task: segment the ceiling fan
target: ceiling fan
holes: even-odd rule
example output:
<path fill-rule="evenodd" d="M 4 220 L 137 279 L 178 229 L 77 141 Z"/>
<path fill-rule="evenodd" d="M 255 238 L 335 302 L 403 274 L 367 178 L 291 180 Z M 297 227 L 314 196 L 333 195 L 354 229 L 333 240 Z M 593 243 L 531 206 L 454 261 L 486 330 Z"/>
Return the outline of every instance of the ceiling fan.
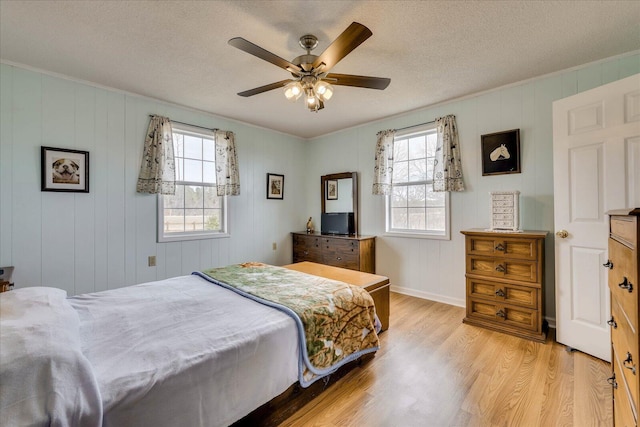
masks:
<path fill-rule="evenodd" d="M 390 84 L 390 78 L 383 78 L 345 74 L 329 73 L 331 68 L 373 34 L 366 26 L 354 21 L 349 27 L 332 42 L 323 53 L 318 56 L 310 53 L 318 44 L 318 39 L 314 35 L 308 34 L 301 37 L 299 41 L 300 46 L 306 50 L 306 54 L 298 56 L 290 62 L 252 43 L 241 37 L 232 38 L 227 42 L 232 46 L 282 68 L 291 73 L 293 78 L 280 81 L 237 93 L 241 96 L 247 97 L 283 87 L 286 98 L 294 102 L 304 94 L 308 110 L 316 112 L 324 107 L 324 102 L 330 99 L 334 90 L 332 85 L 340 85 L 383 90 Z"/>

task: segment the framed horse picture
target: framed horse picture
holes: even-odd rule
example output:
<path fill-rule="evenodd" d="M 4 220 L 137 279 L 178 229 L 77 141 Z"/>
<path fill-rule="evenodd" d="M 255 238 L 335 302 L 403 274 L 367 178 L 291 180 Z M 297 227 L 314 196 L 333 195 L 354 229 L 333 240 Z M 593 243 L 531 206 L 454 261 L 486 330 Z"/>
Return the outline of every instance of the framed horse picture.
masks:
<path fill-rule="evenodd" d="M 520 160 L 520 143 L 519 128 L 511 130 L 488 134 L 481 135 L 482 169 L 482 176 L 504 174 L 521 173 Z"/>

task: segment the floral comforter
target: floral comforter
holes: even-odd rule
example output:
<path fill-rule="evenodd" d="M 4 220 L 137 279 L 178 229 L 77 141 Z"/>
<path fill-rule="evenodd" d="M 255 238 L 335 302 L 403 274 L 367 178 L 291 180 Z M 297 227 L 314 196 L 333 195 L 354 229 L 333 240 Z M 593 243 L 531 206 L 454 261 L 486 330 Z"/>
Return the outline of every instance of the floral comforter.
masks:
<path fill-rule="evenodd" d="M 245 263 L 219 268 L 215 268 L 193 273 L 222 286 L 232 290 L 244 296 L 286 312 L 296 320 L 300 337 L 300 384 L 305 387 L 322 377 L 333 372 L 341 366 L 365 354 L 377 351 L 379 347 L 379 341 L 374 327 L 375 319 L 374 301 L 365 289 L 340 282 L 287 269 L 259 263 Z"/>

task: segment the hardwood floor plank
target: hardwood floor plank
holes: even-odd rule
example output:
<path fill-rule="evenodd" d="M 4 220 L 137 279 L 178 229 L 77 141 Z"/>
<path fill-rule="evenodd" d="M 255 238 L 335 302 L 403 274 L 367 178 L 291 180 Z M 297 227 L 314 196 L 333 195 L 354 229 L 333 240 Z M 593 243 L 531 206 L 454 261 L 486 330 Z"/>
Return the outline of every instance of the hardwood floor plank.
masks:
<path fill-rule="evenodd" d="M 391 292 L 390 328 L 380 336 L 381 348 L 374 358 L 353 370 L 284 422 L 282 426 L 355 426 L 359 427 L 424 426 L 443 427 L 450 426 L 497 427 L 612 426 L 611 389 L 607 383 L 610 367 L 608 363 L 579 352 L 568 352 L 550 336 L 546 343 L 538 343 L 462 323 L 465 309 Z"/>
<path fill-rule="evenodd" d="M 611 396 L 611 388 L 593 387 L 594 381 L 602 382 L 606 383 L 606 379 L 611 375 L 608 363 L 588 356 L 582 353 L 576 352 L 574 363 L 575 370 L 574 385 L 574 392 L 575 396 L 574 407 L 574 425 L 593 426 L 608 426 L 612 417 Z"/>

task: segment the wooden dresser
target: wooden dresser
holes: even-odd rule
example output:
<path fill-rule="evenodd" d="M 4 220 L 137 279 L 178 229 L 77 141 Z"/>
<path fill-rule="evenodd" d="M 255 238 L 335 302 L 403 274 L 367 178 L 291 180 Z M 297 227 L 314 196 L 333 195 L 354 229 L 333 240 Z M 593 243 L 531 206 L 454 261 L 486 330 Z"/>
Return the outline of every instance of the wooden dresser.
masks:
<path fill-rule="evenodd" d="M 525 231 L 521 233 L 492 232 L 480 229 L 460 231 L 465 235 L 466 263 L 466 316 L 462 322 L 542 342 L 546 341 L 547 325 L 544 316 L 544 245 L 547 231 Z"/>
<path fill-rule="evenodd" d="M 375 236 L 350 236 L 324 235 L 317 233 L 293 232 L 293 263 L 307 261 L 355 270 L 371 273 L 375 273 Z"/>
<path fill-rule="evenodd" d="M 611 294 L 611 319 L 607 322 L 611 325 L 612 365 L 613 376 L 609 380 L 613 386 L 614 426 L 637 426 L 640 393 L 638 377 L 639 345 L 639 292 L 640 280 L 638 267 L 640 256 L 638 245 L 640 241 L 640 229 L 639 224 L 640 208 L 610 211 L 610 232 L 608 245 L 609 259 L 604 266 L 609 268 L 608 283 Z"/>

